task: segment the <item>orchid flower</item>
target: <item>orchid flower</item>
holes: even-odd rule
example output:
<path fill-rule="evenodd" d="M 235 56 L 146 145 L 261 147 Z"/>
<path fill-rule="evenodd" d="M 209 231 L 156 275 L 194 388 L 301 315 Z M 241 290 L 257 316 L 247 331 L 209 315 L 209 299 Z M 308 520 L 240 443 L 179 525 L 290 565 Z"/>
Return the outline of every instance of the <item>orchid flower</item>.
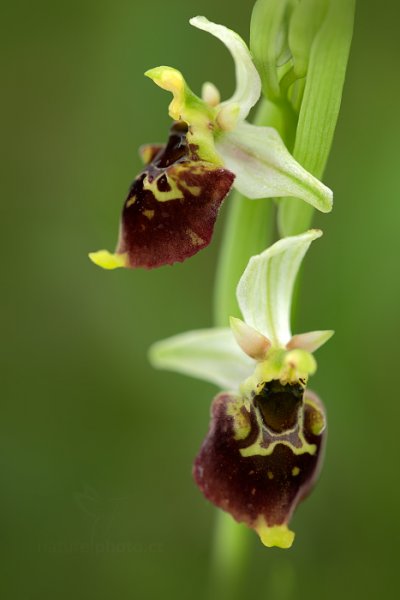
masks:
<path fill-rule="evenodd" d="M 178 70 L 167 66 L 156 67 L 145 74 L 160 87 L 172 93 L 173 99 L 169 106 L 169 115 L 174 120 L 167 145 L 154 144 L 142 147 L 141 154 L 146 166 L 133 182 L 123 208 L 118 245 L 114 253 L 102 250 L 88 254 L 93 262 L 106 269 L 121 267 L 140 267 L 151 268 L 184 260 L 193 255 L 210 243 L 219 208 L 233 185 L 247 198 L 297 197 L 323 212 L 329 212 L 332 207 L 332 192 L 294 160 L 274 128 L 251 125 L 245 120 L 261 95 L 261 80 L 248 48 L 239 35 L 224 26 L 210 22 L 204 16 L 190 19 L 192 25 L 217 37 L 229 50 L 235 63 L 236 89 L 231 99 L 221 102 L 217 88 L 209 82 L 204 84 L 201 98 L 193 93 Z"/>
<path fill-rule="evenodd" d="M 295 534 L 288 529 L 288 523 L 296 506 L 309 492 L 317 476 L 321 462 L 324 443 L 325 417 L 323 405 L 316 395 L 307 389 L 308 378 L 317 370 L 313 353 L 332 336 L 333 331 L 315 331 L 293 336 L 290 330 L 290 312 L 293 287 L 302 260 L 312 241 L 323 234 L 318 230 L 311 230 L 300 235 L 282 239 L 261 254 L 251 258 L 237 286 L 237 299 L 244 319 L 230 318 L 231 328 L 217 328 L 188 332 L 154 344 L 150 351 L 151 363 L 158 368 L 173 370 L 212 382 L 224 390 L 213 400 L 210 428 L 194 464 L 194 478 L 207 499 L 256 531 L 266 546 L 291 547 Z"/>

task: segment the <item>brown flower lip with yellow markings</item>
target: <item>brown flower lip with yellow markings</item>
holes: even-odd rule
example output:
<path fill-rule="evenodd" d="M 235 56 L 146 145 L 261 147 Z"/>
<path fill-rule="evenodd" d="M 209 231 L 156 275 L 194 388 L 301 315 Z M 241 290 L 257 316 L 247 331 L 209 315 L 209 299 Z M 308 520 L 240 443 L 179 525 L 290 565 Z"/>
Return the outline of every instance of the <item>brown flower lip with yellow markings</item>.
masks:
<path fill-rule="evenodd" d="M 195 461 L 193 472 L 196 482 L 208 500 L 229 513 L 237 520 L 257 530 L 279 530 L 287 525 L 298 503 L 308 495 L 319 473 L 322 461 L 326 434 L 324 408 L 317 396 L 308 390 L 304 392 L 302 383 L 282 385 L 278 380 L 267 383 L 261 394 L 255 395 L 247 405 L 240 396 L 225 392 L 216 396 L 212 405 L 210 429 Z"/>
<path fill-rule="evenodd" d="M 188 125 L 184 122 L 175 122 L 171 129 L 168 143 L 164 146 L 157 145 L 142 147 L 142 154 L 147 166 L 132 184 L 122 212 L 119 240 L 116 253 L 126 256 L 126 266 L 133 268 L 141 267 L 152 268 L 183 261 L 207 246 L 211 240 L 216 219 L 221 205 L 233 185 L 235 175 L 227 169 L 202 160 L 198 155 L 196 146 L 187 142 Z"/>

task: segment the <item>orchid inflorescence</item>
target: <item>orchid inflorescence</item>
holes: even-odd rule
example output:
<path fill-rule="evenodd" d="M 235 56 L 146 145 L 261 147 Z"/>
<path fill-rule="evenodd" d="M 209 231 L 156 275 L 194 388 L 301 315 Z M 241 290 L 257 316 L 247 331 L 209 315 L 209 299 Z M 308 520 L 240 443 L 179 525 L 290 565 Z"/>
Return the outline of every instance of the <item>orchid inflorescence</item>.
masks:
<path fill-rule="evenodd" d="M 295 508 L 313 487 L 321 465 L 326 433 L 326 417 L 323 403 L 308 387 L 308 379 L 317 370 L 314 352 L 332 336 L 333 331 L 316 331 L 292 335 L 290 324 L 293 290 L 302 261 L 311 243 L 322 235 L 321 230 L 312 229 L 284 237 L 259 254 L 251 257 L 237 285 L 236 297 L 243 319 L 230 315 L 230 326 L 187 332 L 153 344 L 149 358 L 154 367 L 172 370 L 211 382 L 221 389 L 212 404 L 210 427 L 194 464 L 194 479 L 207 499 L 256 531 L 265 546 L 291 547 L 295 535 L 288 527 Z M 332 209 L 332 192 L 294 159 L 274 127 L 249 124 L 246 119 L 263 92 L 268 102 L 296 81 L 300 84 L 291 97 L 298 113 L 315 35 L 327 14 L 336 24 L 340 4 L 307 0 L 268 3 L 259 0 L 254 8 L 252 24 L 260 15 L 285 24 L 288 41 L 275 26 L 278 43 L 268 45 L 276 52 L 271 59 L 280 65 L 273 72 L 263 59 L 262 51 L 265 44 L 260 27 L 255 27 L 254 48 L 259 49 L 254 58 L 239 34 L 199 16 L 189 20 L 192 25 L 217 37 L 230 51 L 235 64 L 236 90 L 230 99 L 222 101 L 215 85 L 206 81 L 200 97 L 194 94 L 178 70 L 164 65 L 147 71 L 146 75 L 160 87 L 173 94 L 168 113 L 173 120 L 167 143 L 143 146 L 140 151 L 145 167 L 132 184 L 122 211 L 118 244 L 114 253 L 103 250 L 89 254 L 92 261 L 103 268 L 136 267 L 152 268 L 185 260 L 209 244 L 220 206 L 233 186 L 248 200 L 266 198 L 296 198 L 325 213 Z M 331 120 L 326 128 L 325 148 L 320 163 L 326 161 L 337 115 L 351 35 L 349 33 L 338 70 Z M 319 122 L 320 136 L 325 135 L 321 123 L 327 120 L 324 114 Z M 319 8 L 311 17 L 308 8 L 312 5 Z M 293 20 L 287 26 L 287 6 Z M 347 23 L 351 31 L 351 6 Z M 301 26 L 306 15 L 307 26 Z"/>

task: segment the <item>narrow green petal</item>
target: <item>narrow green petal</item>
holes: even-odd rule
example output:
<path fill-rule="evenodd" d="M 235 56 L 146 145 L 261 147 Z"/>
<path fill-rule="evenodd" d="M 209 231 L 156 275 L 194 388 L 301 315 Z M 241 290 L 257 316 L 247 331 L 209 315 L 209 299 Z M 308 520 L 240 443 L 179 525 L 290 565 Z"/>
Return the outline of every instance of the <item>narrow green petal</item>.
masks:
<path fill-rule="evenodd" d="M 239 119 L 244 120 L 252 108 L 259 99 L 261 91 L 261 81 L 257 70 L 253 62 L 249 49 L 243 40 L 238 34 L 222 25 L 216 24 L 201 16 L 190 19 L 190 24 L 215 36 L 225 45 L 230 52 L 235 63 L 236 79 L 236 89 L 234 95 L 228 100 L 222 103 L 221 106 L 229 104 L 238 104 L 240 109 L 239 112 Z"/>
<path fill-rule="evenodd" d="M 319 238 L 323 233 L 319 230 L 311 230 L 303 234 L 282 239 L 262 253 L 251 258 L 237 288 L 237 297 L 245 322 L 268 338 L 276 346 L 285 347 L 291 338 L 290 323 L 290 313 L 293 289 L 297 274 L 304 256 L 313 240 Z"/>
<path fill-rule="evenodd" d="M 290 196 L 301 199 L 322 212 L 329 212 L 332 208 L 332 191 L 302 167 L 290 154 L 279 135 L 273 128 L 256 126 L 245 122 L 239 124 L 233 132 L 225 132 L 218 137 L 216 143 L 216 149 L 222 157 L 227 168 L 236 174 L 235 186 L 240 193 L 251 199 L 261 198 Z"/>
<path fill-rule="evenodd" d="M 149 357 L 151 364 L 156 368 L 174 371 L 211 382 L 226 390 L 236 390 L 241 382 L 249 376 L 254 369 L 255 362 L 243 353 L 237 344 L 230 329 L 226 328 L 214 328 L 187 332 L 156 343 L 150 348 Z"/>

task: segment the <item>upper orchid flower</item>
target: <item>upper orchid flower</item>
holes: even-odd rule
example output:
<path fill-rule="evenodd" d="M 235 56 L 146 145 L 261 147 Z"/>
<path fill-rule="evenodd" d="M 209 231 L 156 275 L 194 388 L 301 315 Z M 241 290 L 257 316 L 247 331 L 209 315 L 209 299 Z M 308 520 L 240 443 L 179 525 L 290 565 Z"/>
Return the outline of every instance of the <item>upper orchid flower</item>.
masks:
<path fill-rule="evenodd" d="M 141 153 L 146 166 L 131 186 L 122 214 L 119 239 L 115 253 L 103 250 L 89 254 L 93 262 L 107 269 L 122 267 L 143 267 L 150 268 L 185 260 L 209 244 L 220 205 L 233 185 L 247 198 L 296 197 L 324 212 L 330 212 L 332 205 L 332 192 L 296 162 L 285 147 L 278 133 L 272 128 L 251 125 L 245 121 L 251 108 L 257 103 L 261 93 L 261 81 L 246 44 L 236 33 L 203 17 L 195 17 L 189 21 L 193 26 L 207 31 L 221 40 L 229 50 L 234 60 L 236 73 L 236 91 L 228 101 L 220 102 L 219 90 L 212 84 L 204 83 L 201 99 L 191 91 L 180 72 L 170 67 L 162 66 L 147 71 L 146 75 L 162 88 L 173 93 L 173 99 L 169 106 L 169 114 L 174 121 L 167 144 L 142 147 Z"/>
<path fill-rule="evenodd" d="M 150 356 L 154 366 L 181 372 L 213 382 L 225 390 L 214 399 L 209 432 L 195 461 L 194 478 L 207 498 L 238 520 L 255 529 L 266 546 L 290 547 L 295 537 L 287 525 L 296 506 L 310 490 L 317 476 L 322 456 L 325 422 L 323 405 L 316 395 L 306 389 L 308 377 L 316 371 L 316 363 L 312 353 L 331 337 L 333 331 L 316 331 L 292 336 L 290 329 L 290 310 L 293 287 L 300 264 L 312 241 L 323 233 L 315 229 L 303 234 L 282 239 L 261 254 L 251 258 L 237 288 L 237 297 L 244 321 L 231 317 L 231 328 L 219 328 L 189 332 L 154 344 Z"/>

